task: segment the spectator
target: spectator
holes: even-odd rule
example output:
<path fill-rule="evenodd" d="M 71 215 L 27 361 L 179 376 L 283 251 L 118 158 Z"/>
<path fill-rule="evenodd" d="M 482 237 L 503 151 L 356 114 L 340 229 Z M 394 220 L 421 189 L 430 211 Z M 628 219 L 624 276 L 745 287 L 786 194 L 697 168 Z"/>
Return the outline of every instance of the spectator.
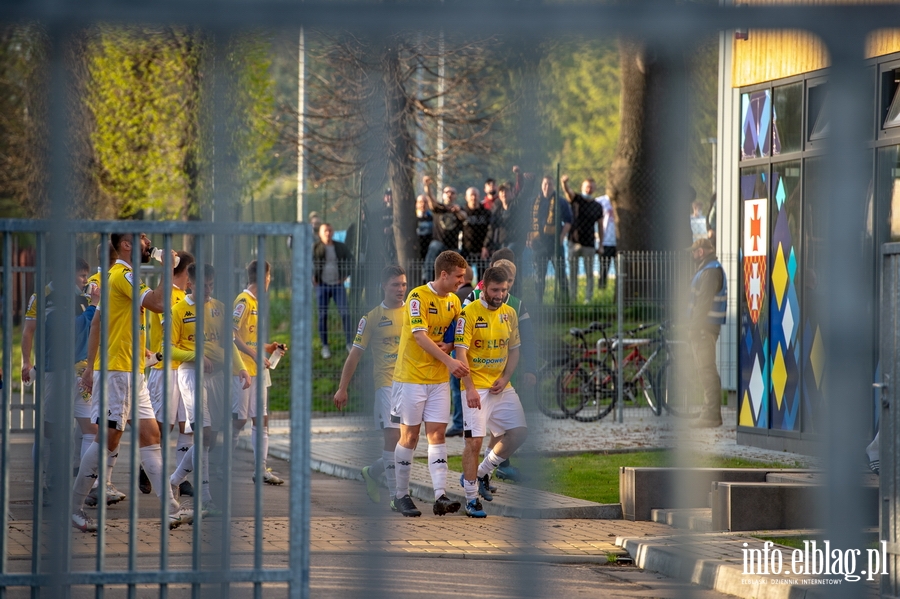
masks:
<path fill-rule="evenodd" d="M 565 195 L 572 208 L 573 218 L 573 224 L 569 234 L 569 249 L 568 253 L 571 284 L 570 288 L 573 300 L 577 299 L 578 290 L 579 258 L 583 258 L 586 277 L 585 298 L 585 303 L 591 303 L 593 298 L 594 278 L 595 235 L 596 224 L 603 216 L 603 207 L 595 201 L 593 196 L 594 186 L 594 180 L 590 178 L 583 180 L 580 194 L 571 192 L 568 186 L 569 175 L 564 175 L 561 179 Z"/>
<path fill-rule="evenodd" d="M 690 225 L 692 236 L 692 241 L 696 241 L 703 238 L 708 238 L 707 221 L 707 217 L 703 213 L 703 207 L 701 202 L 695 200 L 691 204 L 692 210 L 690 218 Z"/>
<path fill-rule="evenodd" d="M 329 224 L 324 222 L 319 229 L 319 239 L 313 247 L 314 273 L 318 311 L 318 330 L 322 345 L 321 354 L 323 359 L 330 359 L 331 353 L 328 342 L 327 319 L 329 303 L 333 299 L 338 309 L 342 322 L 347 351 L 349 352 L 353 338 L 348 303 L 344 283 L 349 276 L 353 261 L 353 255 L 344 243 L 333 241 L 334 228 Z"/>
<path fill-rule="evenodd" d="M 492 211 L 498 198 L 498 189 L 495 180 L 491 178 L 487 178 L 484 184 L 484 194 L 483 205 L 487 210 Z"/>
<path fill-rule="evenodd" d="M 463 209 L 465 219 L 462 226 L 463 236 L 462 240 L 463 254 L 469 264 L 474 265 L 480 277 L 483 273 L 490 253 L 487 247 L 487 233 L 491 218 L 491 211 L 479 202 L 479 193 L 476 188 L 471 187 L 466 190 L 466 205 Z"/>
<path fill-rule="evenodd" d="M 598 251 L 600 256 L 599 289 L 605 289 L 607 285 L 607 280 L 610 266 L 617 254 L 617 245 L 616 222 L 615 210 L 608 195 L 604 195 L 595 199 L 603 208 L 604 212 L 600 230 L 601 247 Z"/>
<path fill-rule="evenodd" d="M 532 224 L 528 236 L 527 247 L 532 249 L 533 255 L 536 297 L 538 302 L 543 302 L 548 261 L 553 262 L 555 272 L 563 296 L 567 295 L 562 243 L 571 228 L 572 217 L 568 202 L 559 203 L 551 177 L 546 176 L 542 178 L 541 191 L 531 205 Z M 561 226 L 559 238 L 557 236 L 557 223 Z"/>
<path fill-rule="evenodd" d="M 427 251 L 423 268 L 423 279 L 430 280 L 433 276 L 434 261 L 443 251 L 451 250 L 459 253 L 459 234 L 462 228 L 462 222 L 465 216 L 460 207 L 455 202 L 457 191 L 452 187 L 447 186 L 443 189 L 441 201 L 435 201 L 430 194 L 431 177 L 425 177 L 424 181 L 429 208 L 433 216 L 433 235 Z"/>
<path fill-rule="evenodd" d="M 312 230 L 314 237 L 318 235 L 319 228 L 321 227 L 322 221 L 318 212 L 313 211 L 308 214 L 308 221 Z"/>
<path fill-rule="evenodd" d="M 416 202 L 416 211 L 417 225 L 416 232 L 419 244 L 419 250 L 418 259 L 424 261 L 428 248 L 433 236 L 433 215 L 429 209 L 426 195 L 422 194 L 417 197 Z"/>

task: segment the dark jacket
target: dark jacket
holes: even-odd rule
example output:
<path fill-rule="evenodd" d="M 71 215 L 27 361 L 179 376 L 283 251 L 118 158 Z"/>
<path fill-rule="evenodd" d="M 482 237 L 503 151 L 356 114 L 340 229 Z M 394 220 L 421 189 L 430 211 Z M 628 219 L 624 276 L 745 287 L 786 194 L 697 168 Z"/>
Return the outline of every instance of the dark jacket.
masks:
<path fill-rule="evenodd" d="M 352 253 L 344 243 L 337 241 L 333 241 L 334 248 L 338 263 L 339 274 L 342 280 L 346 280 L 350 276 L 353 265 L 354 258 Z M 326 246 L 320 240 L 315 243 L 313 250 L 314 271 L 313 276 L 315 284 L 321 284 L 321 275 L 325 265 L 326 259 Z"/>

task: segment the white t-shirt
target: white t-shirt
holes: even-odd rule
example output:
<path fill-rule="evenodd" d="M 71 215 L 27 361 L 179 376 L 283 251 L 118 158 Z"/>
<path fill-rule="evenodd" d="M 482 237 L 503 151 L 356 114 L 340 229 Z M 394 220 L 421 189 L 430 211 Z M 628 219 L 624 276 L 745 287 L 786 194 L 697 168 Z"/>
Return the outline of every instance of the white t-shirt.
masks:
<path fill-rule="evenodd" d="M 604 246 L 617 246 L 615 218 L 610 198 L 606 195 L 596 197 L 596 201 L 602 205 L 604 210 L 604 215 L 602 221 L 602 227 L 601 244 Z"/>

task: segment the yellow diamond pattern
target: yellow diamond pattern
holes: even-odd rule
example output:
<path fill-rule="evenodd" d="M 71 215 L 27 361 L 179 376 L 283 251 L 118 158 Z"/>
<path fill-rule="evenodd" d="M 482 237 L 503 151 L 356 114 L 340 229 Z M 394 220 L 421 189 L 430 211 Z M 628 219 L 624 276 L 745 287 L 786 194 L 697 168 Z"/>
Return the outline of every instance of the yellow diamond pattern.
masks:
<path fill-rule="evenodd" d="M 745 391 L 741 405 L 739 424 L 742 426 L 754 426 L 753 416 L 751 402 L 749 394 Z"/>
<path fill-rule="evenodd" d="M 783 356 L 781 344 L 778 345 L 772 367 L 771 379 L 778 409 L 780 410 L 782 406 L 784 391 L 788 376 Z"/>
<path fill-rule="evenodd" d="M 810 360 L 814 373 L 817 388 L 821 389 L 824 366 L 824 352 L 821 331 L 817 326 L 810 354 Z"/>
<path fill-rule="evenodd" d="M 789 280 L 789 273 L 785 261 L 783 247 L 779 243 L 771 276 L 771 278 L 779 309 L 783 308 L 783 303 Z"/>

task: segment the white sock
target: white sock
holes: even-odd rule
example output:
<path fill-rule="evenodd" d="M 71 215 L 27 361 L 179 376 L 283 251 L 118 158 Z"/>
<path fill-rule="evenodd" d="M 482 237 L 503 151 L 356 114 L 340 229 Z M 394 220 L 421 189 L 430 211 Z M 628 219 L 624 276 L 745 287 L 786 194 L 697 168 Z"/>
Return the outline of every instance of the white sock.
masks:
<path fill-rule="evenodd" d="M 238 440 L 243 428 L 234 427 L 232 431 L 232 444 L 233 452 L 237 449 Z"/>
<path fill-rule="evenodd" d="M 73 466 L 78 467 L 80 464 L 80 457 L 88 447 L 84 442 L 85 435 L 81 430 L 80 426 L 76 425 L 73 430 L 73 461 Z M 95 435 L 90 435 L 90 442 L 93 442 Z M 74 458 L 77 454 L 78 459 Z"/>
<path fill-rule="evenodd" d="M 468 481 L 464 479 L 464 485 L 465 494 L 467 502 L 471 500 L 477 499 L 477 495 L 478 487 L 477 480 Z"/>
<path fill-rule="evenodd" d="M 83 509 L 85 499 L 97 478 L 97 472 L 99 464 L 100 447 L 98 443 L 93 443 L 88 449 L 82 459 L 80 464 L 79 471 L 75 479 L 73 487 L 73 511 L 77 512 Z"/>
<path fill-rule="evenodd" d="M 490 473 L 506 459 L 499 456 L 491 450 L 479 466 L 477 473 L 478 478 Z"/>
<path fill-rule="evenodd" d="M 394 453 L 395 461 L 395 471 L 396 497 L 401 498 L 406 495 L 409 495 L 409 482 L 411 474 L 411 466 L 414 454 L 414 449 L 409 449 L 398 444 L 395 449 Z"/>
<path fill-rule="evenodd" d="M 268 428 L 263 426 L 262 431 L 262 452 L 261 459 L 263 472 L 265 472 L 267 465 L 267 459 L 269 443 Z M 256 457 L 257 445 L 257 426 L 251 426 L 251 442 L 254 453 L 254 457 Z"/>
<path fill-rule="evenodd" d="M 383 458 L 379 458 L 369 466 L 369 474 L 374 478 L 380 476 L 384 471 L 384 462 Z"/>
<path fill-rule="evenodd" d="M 193 434 L 187 433 L 183 433 L 179 432 L 176 445 L 176 453 L 177 459 L 179 462 L 181 457 L 193 444 Z"/>
<path fill-rule="evenodd" d="M 880 461 L 880 430 L 876 435 L 872 442 L 867 446 L 866 451 L 870 462 Z"/>
<path fill-rule="evenodd" d="M 162 453 L 160 444 L 158 444 L 140 447 L 140 452 L 141 462 L 145 472 L 155 492 L 157 497 L 161 497 L 164 492 L 172 499 L 171 492 L 168 485 L 164 485 L 164 475 L 162 471 Z"/>
<path fill-rule="evenodd" d="M 89 446 L 94 443 L 96 436 L 95 434 L 83 434 L 81 439 L 80 450 L 79 448 L 80 453 L 79 454 L 82 459 Z"/>
<path fill-rule="evenodd" d="M 177 486 L 184 482 L 193 471 L 194 465 L 193 467 L 194 446 L 192 445 L 183 455 L 176 469 L 171 476 L 169 480 L 171 485 Z"/>
<path fill-rule="evenodd" d="M 202 500 L 204 504 L 212 501 L 210 490 L 209 455 L 210 451 L 208 447 L 204 446 L 201 453 L 202 459 Z"/>
<path fill-rule="evenodd" d="M 387 488 L 391 490 L 396 489 L 396 469 L 394 461 L 395 459 L 393 451 L 383 451 L 382 460 L 384 467 L 384 471 L 386 480 Z"/>
<path fill-rule="evenodd" d="M 107 482 L 111 481 L 112 474 L 113 470 L 119 456 L 119 448 L 117 447 L 115 451 L 109 452 L 108 456 L 107 471 Z"/>
<path fill-rule="evenodd" d="M 428 458 L 429 468 L 433 484 L 435 497 L 436 499 L 445 494 L 446 482 L 448 474 L 447 451 L 445 444 L 439 444 L 431 445 L 428 446 Z"/>

